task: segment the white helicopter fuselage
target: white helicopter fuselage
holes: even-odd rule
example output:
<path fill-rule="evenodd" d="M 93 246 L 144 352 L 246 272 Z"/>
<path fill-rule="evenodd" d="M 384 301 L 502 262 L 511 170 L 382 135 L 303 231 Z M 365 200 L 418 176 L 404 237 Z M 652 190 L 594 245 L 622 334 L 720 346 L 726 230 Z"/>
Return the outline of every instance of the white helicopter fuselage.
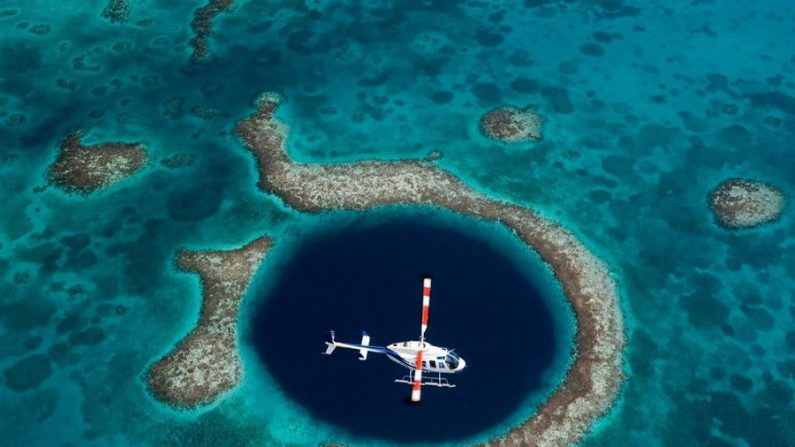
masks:
<path fill-rule="evenodd" d="M 327 354 L 333 353 L 334 348 L 341 348 L 358 350 L 360 360 L 366 360 L 367 354 L 371 352 L 385 355 L 391 360 L 411 370 L 416 370 L 417 352 L 422 351 L 421 369 L 426 372 L 441 373 L 458 373 L 466 367 L 466 361 L 460 357 L 451 349 L 435 346 L 427 342 L 413 341 L 408 341 L 393 343 L 387 346 L 377 346 L 369 345 L 370 336 L 364 333 L 361 344 L 338 342 L 330 337 L 327 342 Z"/>
<path fill-rule="evenodd" d="M 386 346 L 376 346 L 370 345 L 370 336 L 363 330 L 360 344 L 340 342 L 336 341 L 334 331 L 329 331 L 326 335 L 326 349 L 323 353 L 330 356 L 336 348 L 342 348 L 355 350 L 359 351 L 359 360 L 365 361 L 371 352 L 385 355 L 391 360 L 408 369 L 410 374 L 397 379 L 393 382 L 412 385 L 411 402 L 420 402 L 421 390 L 422 386 L 432 386 L 442 388 L 454 388 L 455 384 L 450 384 L 446 378 L 442 378 L 442 374 L 458 373 L 466 367 L 466 362 L 451 349 L 435 346 L 427 342 L 425 338 L 425 333 L 428 326 L 428 319 L 431 285 L 431 278 L 426 276 L 423 280 L 423 303 L 421 321 L 420 340 L 405 341 L 391 344 Z M 433 377 L 423 377 L 423 372 L 435 373 Z"/>
<path fill-rule="evenodd" d="M 427 342 L 423 343 L 419 341 L 407 341 L 391 344 L 384 348 L 398 355 L 396 356 L 388 355 L 389 359 L 410 369 L 415 369 L 416 367 L 414 362 L 417 356 L 417 352 L 423 350 L 422 371 L 438 373 L 455 373 L 459 372 L 465 368 L 466 364 L 465 360 L 457 356 L 453 351 L 443 347 L 434 346 Z"/>

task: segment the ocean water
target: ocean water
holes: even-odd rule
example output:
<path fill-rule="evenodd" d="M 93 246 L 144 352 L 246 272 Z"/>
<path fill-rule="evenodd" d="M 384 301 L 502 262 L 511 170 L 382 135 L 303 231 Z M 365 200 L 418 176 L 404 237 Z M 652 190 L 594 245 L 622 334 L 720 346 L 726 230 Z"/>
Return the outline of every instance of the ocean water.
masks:
<path fill-rule="evenodd" d="M 423 157 L 434 148 L 445 155 L 438 163 L 488 195 L 526 205 L 569 228 L 608 264 L 620 287 L 627 325 L 626 382 L 613 410 L 596 424 L 583 445 L 782 446 L 795 444 L 795 302 L 795 257 L 791 203 L 777 222 L 749 230 L 729 231 L 716 225 L 706 204 L 706 193 L 727 177 L 741 176 L 775 183 L 790 199 L 795 191 L 795 100 L 793 34 L 795 3 L 783 1 L 490 1 L 358 2 L 238 1 L 215 21 L 209 63 L 190 64 L 191 14 L 205 2 L 131 1 L 129 21 L 114 25 L 101 16 L 105 0 L 73 2 L 0 0 L 0 397 L 0 445 L 316 445 L 328 441 L 386 445 L 391 441 L 361 436 L 321 418 L 285 392 L 246 337 L 240 338 L 246 374 L 241 385 L 210 407 L 178 412 L 150 398 L 143 373 L 196 323 L 200 302 L 198 278 L 173 268 L 177 249 L 234 247 L 264 233 L 289 242 L 340 220 L 297 213 L 257 188 L 253 161 L 231 132 L 234 123 L 251 112 L 254 99 L 263 91 L 278 91 L 287 99 L 277 115 L 290 124 L 289 151 L 297 160 L 322 162 Z M 153 161 L 143 172 L 113 187 L 86 197 L 39 189 L 62 136 L 76 128 L 90 129 L 85 141 L 142 141 Z M 503 104 L 532 105 L 544 118 L 544 141 L 507 146 L 480 137 L 476 124 L 483 112 Z M 285 269 L 293 251 L 277 247 L 244 301 L 241 323 L 246 327 L 265 295 L 266 278 Z M 159 161 L 177 154 L 192 156 L 193 164 L 179 169 L 166 169 Z M 488 429 L 496 435 L 517 421 L 514 412 Z M 337 329 L 355 338 L 358 322 Z M 351 363 L 336 353 L 332 364 Z"/>

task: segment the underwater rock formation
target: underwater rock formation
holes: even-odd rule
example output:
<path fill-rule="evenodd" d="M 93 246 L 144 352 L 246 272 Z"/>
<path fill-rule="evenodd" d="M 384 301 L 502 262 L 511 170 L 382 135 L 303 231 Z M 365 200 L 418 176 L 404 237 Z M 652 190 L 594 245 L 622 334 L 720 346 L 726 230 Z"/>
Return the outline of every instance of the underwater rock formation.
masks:
<path fill-rule="evenodd" d="M 542 139 L 541 129 L 542 123 L 541 117 L 530 108 L 519 108 L 511 106 L 501 106 L 490 111 L 483 115 L 480 121 L 479 127 L 482 134 L 490 138 L 507 143 L 513 143 L 523 141 L 538 141 Z"/>
<path fill-rule="evenodd" d="M 723 182 L 709 194 L 709 204 L 718 222 L 725 227 L 734 229 L 752 227 L 775 220 L 783 210 L 784 204 L 784 196 L 780 189 L 772 185 L 756 181 L 737 178 L 732 178 Z"/>
<path fill-rule="evenodd" d="M 147 378 L 151 391 L 157 398 L 177 407 L 192 407 L 209 403 L 225 392 L 235 387 L 244 373 L 237 346 L 237 316 L 240 302 L 251 279 L 272 244 L 272 240 L 263 236 L 235 250 L 182 251 L 178 257 L 178 267 L 185 271 L 197 273 L 201 279 L 203 294 L 199 321 L 196 327 L 168 354 L 152 366 L 148 373 Z"/>
<path fill-rule="evenodd" d="M 68 134 L 60 144 L 60 151 L 55 161 L 48 169 L 46 176 L 49 183 L 54 185 L 65 191 L 86 194 L 111 185 L 133 174 L 139 170 L 146 164 L 148 157 L 146 150 L 141 143 L 122 143 L 116 142 L 99 144 L 88 146 L 80 144 L 84 133 L 79 130 Z"/>
<path fill-rule="evenodd" d="M 281 101 L 279 96 L 267 93 L 259 97 L 255 114 L 237 124 L 236 132 L 255 157 L 260 176 L 259 187 L 282 198 L 287 205 L 306 212 L 318 212 L 337 209 L 364 210 L 383 205 L 394 204 L 438 206 L 478 218 L 501 222 L 539 254 L 555 273 L 574 312 L 577 324 L 576 349 L 573 362 L 563 382 L 526 422 L 493 442 L 500 445 L 568 446 L 581 440 L 594 420 L 608 411 L 617 395 L 624 376 L 621 365 L 622 352 L 625 341 L 623 320 L 615 284 L 606 266 L 589 251 L 573 234 L 529 209 L 487 198 L 463 183 L 460 179 L 426 161 L 365 161 L 348 164 L 306 164 L 293 162 L 286 153 L 285 142 L 287 127 L 272 115 Z"/>

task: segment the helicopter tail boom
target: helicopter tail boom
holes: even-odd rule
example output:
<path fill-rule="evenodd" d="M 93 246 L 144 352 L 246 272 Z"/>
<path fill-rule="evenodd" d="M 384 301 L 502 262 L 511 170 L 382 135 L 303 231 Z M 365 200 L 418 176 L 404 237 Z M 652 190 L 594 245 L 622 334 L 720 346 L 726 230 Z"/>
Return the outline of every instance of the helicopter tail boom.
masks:
<path fill-rule="evenodd" d="M 370 351 L 374 351 L 380 353 L 384 353 L 385 349 L 382 347 L 370 347 L 370 336 L 364 331 L 362 331 L 362 337 L 361 344 L 354 344 L 335 341 L 335 333 L 333 330 L 327 332 L 325 336 L 325 343 L 327 347 L 323 354 L 327 355 L 331 355 L 336 348 L 354 349 L 359 351 L 359 360 L 363 361 L 367 359 L 367 356 Z"/>

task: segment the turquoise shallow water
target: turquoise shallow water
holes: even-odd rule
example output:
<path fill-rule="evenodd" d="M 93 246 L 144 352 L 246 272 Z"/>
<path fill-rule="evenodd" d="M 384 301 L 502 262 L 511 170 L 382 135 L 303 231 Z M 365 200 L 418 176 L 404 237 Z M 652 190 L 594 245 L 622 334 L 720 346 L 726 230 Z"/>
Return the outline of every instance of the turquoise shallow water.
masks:
<path fill-rule="evenodd" d="M 178 247 L 232 247 L 261 234 L 299 234 L 310 222 L 257 189 L 253 162 L 230 132 L 234 121 L 250 113 L 253 100 L 261 91 L 276 90 L 288 99 L 279 114 L 291 125 L 290 151 L 299 160 L 326 161 L 423 156 L 433 148 L 445 153 L 439 163 L 490 195 L 527 205 L 571 229 L 610 266 L 619 284 L 628 327 L 627 381 L 619 402 L 584 441 L 584 445 L 794 445 L 795 330 L 793 224 L 791 205 L 775 224 L 732 233 L 716 226 L 706 205 L 706 193 L 726 177 L 745 176 L 775 183 L 791 198 L 795 189 L 792 143 L 795 130 L 794 54 L 791 45 L 795 5 L 778 1 L 622 2 L 618 1 L 432 2 L 240 2 L 217 19 L 209 47 L 215 58 L 201 67 L 189 66 L 190 18 L 200 3 L 134 2 L 128 23 L 113 25 L 99 15 L 107 2 L 0 2 L 0 356 L 0 443 L 33 445 L 188 444 L 315 445 L 327 439 L 349 439 L 343 430 L 312 420 L 266 379 L 248 347 L 242 346 L 247 375 L 240 387 L 218 403 L 199 411 L 175 412 L 151 400 L 143 386 L 142 372 L 194 325 L 199 306 L 198 281 L 171 266 Z M 53 189 L 34 193 L 62 135 L 76 128 L 91 128 L 86 141 L 145 141 L 153 165 L 118 186 L 88 197 L 67 196 Z M 543 142 L 503 146 L 480 137 L 476 125 L 482 112 L 503 103 L 534 105 L 545 120 Z M 179 152 L 194 156 L 192 166 L 167 170 L 158 161 Z M 274 397 L 263 406 L 262 392 Z"/>

